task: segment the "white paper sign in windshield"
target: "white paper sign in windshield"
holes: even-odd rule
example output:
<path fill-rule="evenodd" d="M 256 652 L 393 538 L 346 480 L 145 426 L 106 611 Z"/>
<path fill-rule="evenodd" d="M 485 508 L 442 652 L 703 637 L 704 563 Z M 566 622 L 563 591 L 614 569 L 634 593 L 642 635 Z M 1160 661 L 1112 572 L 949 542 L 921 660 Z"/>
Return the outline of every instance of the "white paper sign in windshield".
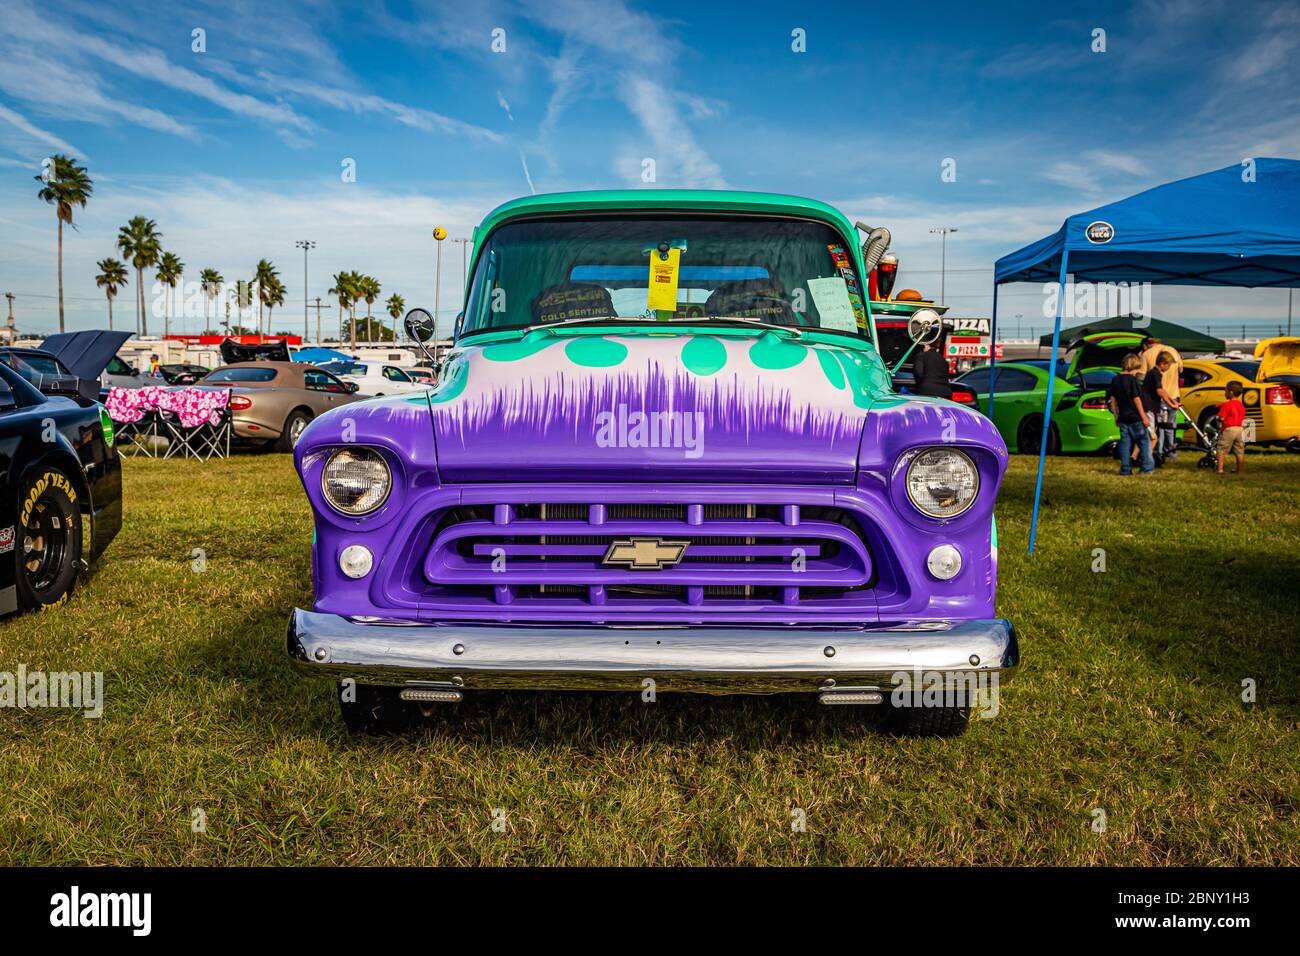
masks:
<path fill-rule="evenodd" d="M 811 278 L 807 283 L 814 302 L 820 315 L 821 328 L 857 333 L 858 328 L 849 298 L 845 280 L 840 275 L 824 278 Z"/>

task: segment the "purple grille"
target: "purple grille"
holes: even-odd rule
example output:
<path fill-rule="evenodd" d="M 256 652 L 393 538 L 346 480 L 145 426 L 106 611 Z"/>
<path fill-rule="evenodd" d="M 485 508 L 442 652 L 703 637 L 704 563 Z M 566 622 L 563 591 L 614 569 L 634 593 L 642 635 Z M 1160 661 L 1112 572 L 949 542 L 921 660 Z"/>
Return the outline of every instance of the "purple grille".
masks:
<path fill-rule="evenodd" d="M 425 579 L 436 588 L 438 605 L 458 602 L 537 606 L 564 603 L 591 609 L 623 606 L 703 608 L 760 604 L 807 610 L 834 605 L 869 587 L 874 569 L 856 517 L 839 507 L 783 501 L 633 501 L 473 502 L 442 514 L 422 567 Z M 679 562 L 660 569 L 638 569 L 605 562 L 612 544 L 640 539 L 686 544 Z"/>

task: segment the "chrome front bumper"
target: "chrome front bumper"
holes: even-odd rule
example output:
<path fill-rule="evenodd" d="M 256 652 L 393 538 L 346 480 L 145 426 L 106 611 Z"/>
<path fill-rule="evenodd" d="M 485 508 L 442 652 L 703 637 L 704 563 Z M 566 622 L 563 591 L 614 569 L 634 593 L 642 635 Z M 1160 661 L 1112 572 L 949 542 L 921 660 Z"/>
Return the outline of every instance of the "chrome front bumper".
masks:
<path fill-rule="evenodd" d="M 828 687 L 893 688 L 900 674 L 974 675 L 999 673 L 1004 681 L 1018 664 L 1019 652 L 1014 629 L 1008 620 L 918 622 L 886 627 L 813 627 L 519 625 L 452 622 L 432 624 L 389 619 L 353 618 L 296 609 L 288 625 L 288 655 L 306 672 L 353 678 L 360 683 L 394 685 L 424 681 L 472 689 L 641 690 L 643 679 L 653 678 L 656 690 L 723 694 L 825 691 Z"/>

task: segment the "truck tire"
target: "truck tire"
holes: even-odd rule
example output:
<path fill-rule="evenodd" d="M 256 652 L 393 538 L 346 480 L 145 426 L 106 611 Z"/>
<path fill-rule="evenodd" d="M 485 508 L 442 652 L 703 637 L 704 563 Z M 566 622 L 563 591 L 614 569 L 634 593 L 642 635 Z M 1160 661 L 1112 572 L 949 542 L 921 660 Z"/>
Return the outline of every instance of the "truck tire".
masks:
<path fill-rule="evenodd" d="M 881 725 L 885 731 L 899 736 L 918 737 L 955 737 L 964 733 L 969 723 L 970 707 L 929 707 L 919 706 L 899 707 L 887 702 L 882 704 Z"/>
<path fill-rule="evenodd" d="M 342 718 L 348 730 L 353 734 L 384 735 L 400 734 L 411 729 L 423 718 L 418 705 L 399 699 L 400 687 L 381 686 L 340 682 L 338 686 L 338 697 Z"/>

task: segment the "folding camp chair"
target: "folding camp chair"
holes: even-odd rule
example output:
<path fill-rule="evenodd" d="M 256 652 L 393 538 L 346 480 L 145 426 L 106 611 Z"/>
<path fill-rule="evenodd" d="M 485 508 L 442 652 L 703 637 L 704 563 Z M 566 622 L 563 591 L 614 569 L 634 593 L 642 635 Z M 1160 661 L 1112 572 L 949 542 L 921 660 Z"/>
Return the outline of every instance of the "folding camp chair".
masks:
<path fill-rule="evenodd" d="M 115 441 L 119 454 L 128 457 L 159 457 L 159 452 L 156 446 L 158 440 L 163 437 L 159 433 L 157 414 L 151 411 L 145 413 L 142 418 L 134 422 L 114 422 Z"/>
<path fill-rule="evenodd" d="M 226 400 L 224 406 L 215 411 L 218 421 L 214 423 L 209 420 L 192 427 L 185 426 L 174 412 L 160 410 L 158 417 L 169 444 L 163 458 L 179 456 L 205 461 L 213 457 L 224 458 L 229 456 L 233 429 L 229 403 L 230 393 L 228 389 L 225 394 Z"/>

